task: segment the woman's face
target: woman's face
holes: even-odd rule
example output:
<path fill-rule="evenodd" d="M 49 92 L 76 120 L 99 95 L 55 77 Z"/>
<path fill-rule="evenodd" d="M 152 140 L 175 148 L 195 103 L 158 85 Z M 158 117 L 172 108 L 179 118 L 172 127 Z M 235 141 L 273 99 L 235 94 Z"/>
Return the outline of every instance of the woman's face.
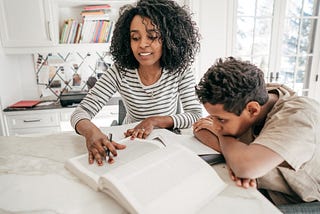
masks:
<path fill-rule="evenodd" d="M 162 43 L 159 38 L 160 34 L 149 18 L 143 18 L 137 14 L 133 19 L 130 26 L 130 42 L 132 51 L 137 61 L 139 62 L 140 66 L 160 66 L 160 60 L 162 53 Z"/>

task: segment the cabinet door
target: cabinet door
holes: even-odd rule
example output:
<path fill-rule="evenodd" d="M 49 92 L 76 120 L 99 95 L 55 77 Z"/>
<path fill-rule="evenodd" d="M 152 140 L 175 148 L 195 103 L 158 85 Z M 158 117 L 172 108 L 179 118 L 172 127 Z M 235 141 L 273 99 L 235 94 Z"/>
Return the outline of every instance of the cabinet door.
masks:
<path fill-rule="evenodd" d="M 0 27 L 1 31 L 2 43 L 3 47 L 31 47 L 44 46 L 54 44 L 53 32 L 52 25 L 53 27 L 52 18 L 52 12 L 50 9 L 50 0 L 0 0 Z"/>

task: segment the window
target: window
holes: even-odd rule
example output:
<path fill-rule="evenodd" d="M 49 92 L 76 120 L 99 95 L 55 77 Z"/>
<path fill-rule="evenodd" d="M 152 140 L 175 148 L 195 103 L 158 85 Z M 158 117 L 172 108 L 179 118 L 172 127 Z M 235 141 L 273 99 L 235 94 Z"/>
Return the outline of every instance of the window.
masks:
<path fill-rule="evenodd" d="M 318 81 L 319 64 L 319 44 L 320 40 L 319 23 L 320 19 L 319 14 L 320 0 L 235 0 L 235 16 L 234 21 L 236 28 L 232 50 L 233 55 L 252 62 L 261 68 L 265 73 L 266 82 L 275 82 L 284 83 L 295 90 L 301 95 L 307 95 L 312 84 Z"/>

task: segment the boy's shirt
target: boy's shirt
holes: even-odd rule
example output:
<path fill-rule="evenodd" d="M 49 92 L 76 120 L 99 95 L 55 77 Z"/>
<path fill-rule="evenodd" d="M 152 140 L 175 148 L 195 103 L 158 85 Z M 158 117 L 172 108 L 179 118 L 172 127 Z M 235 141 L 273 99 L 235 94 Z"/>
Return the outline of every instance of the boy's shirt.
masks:
<path fill-rule="evenodd" d="M 306 97 L 298 96 L 290 89 L 280 84 L 268 84 L 267 88 L 269 92 L 277 91 L 279 99 L 269 113 L 263 127 L 257 136 L 250 134 L 239 138 L 248 143 L 250 142 L 262 145 L 276 152 L 284 158 L 285 162 L 280 165 L 257 180 L 259 189 L 266 189 L 274 203 L 278 205 L 280 204 L 295 203 L 303 201 L 309 202 L 316 200 L 320 201 L 320 105 L 314 100 Z"/>

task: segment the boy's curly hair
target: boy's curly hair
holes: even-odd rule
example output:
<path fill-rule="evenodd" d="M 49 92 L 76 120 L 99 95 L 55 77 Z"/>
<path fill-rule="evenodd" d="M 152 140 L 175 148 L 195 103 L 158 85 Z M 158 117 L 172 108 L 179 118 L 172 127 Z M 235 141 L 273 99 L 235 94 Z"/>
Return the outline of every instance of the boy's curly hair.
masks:
<path fill-rule="evenodd" d="M 219 58 L 213 66 L 210 67 L 196 87 L 196 93 L 201 103 L 219 104 L 223 104 L 225 111 L 233 113 L 239 116 L 248 102 L 255 101 L 262 105 L 266 103 L 268 99 L 268 94 L 264 78 L 264 73 L 256 66 L 247 62 L 238 60 L 232 57 L 229 57 L 224 60 Z"/>
<path fill-rule="evenodd" d="M 176 2 L 169 0 L 140 0 L 134 5 L 126 5 L 120 12 L 120 16 L 115 25 L 110 50 L 113 60 L 121 70 L 138 68 L 139 64 L 135 58 L 131 49 L 130 42 L 130 25 L 132 20 L 135 15 L 139 15 L 144 18 L 149 18 L 160 32 L 159 38 L 162 43 L 162 55 L 160 59 L 160 66 L 172 72 L 176 71 L 179 72 L 188 69 L 194 61 L 196 53 L 199 51 L 200 45 L 199 41 L 200 37 L 196 23 L 191 18 L 191 14 L 187 13 L 187 8 L 179 6 Z"/>

